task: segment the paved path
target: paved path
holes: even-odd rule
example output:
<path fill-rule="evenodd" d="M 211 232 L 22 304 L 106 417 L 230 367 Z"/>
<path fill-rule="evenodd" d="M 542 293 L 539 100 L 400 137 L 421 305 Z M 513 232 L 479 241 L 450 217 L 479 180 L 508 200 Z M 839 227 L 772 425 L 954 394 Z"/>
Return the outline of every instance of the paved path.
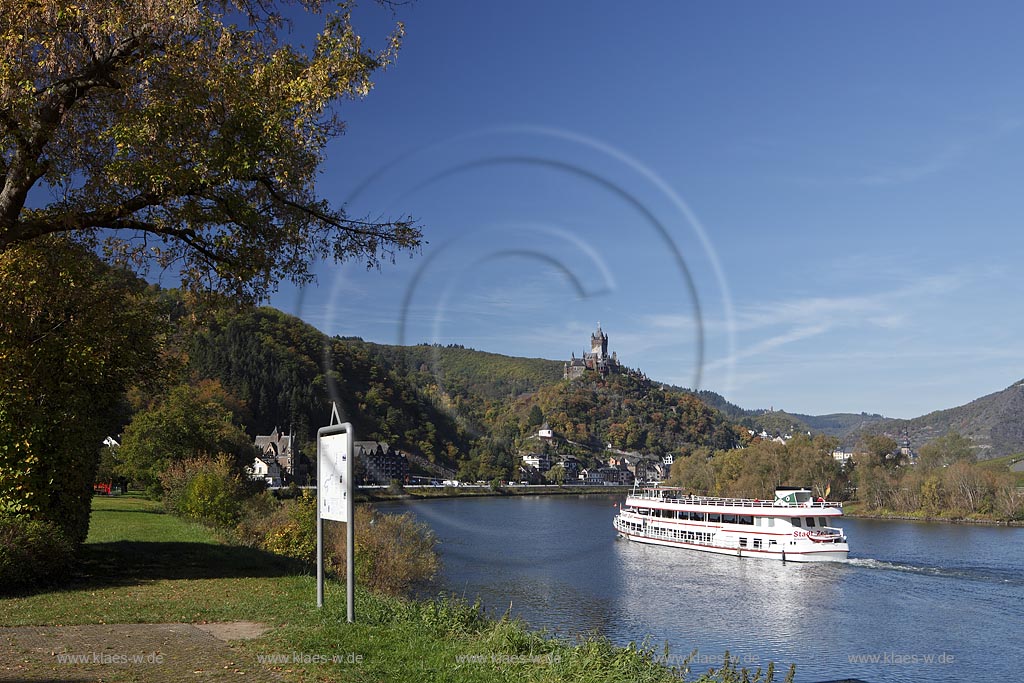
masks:
<path fill-rule="evenodd" d="M 108 624 L 58 627 L 43 626 L 0 628 L 0 681 L 59 681 L 67 683 L 141 681 L 176 683 L 183 681 L 281 681 L 280 677 L 256 662 L 254 654 L 235 647 L 231 642 L 259 637 L 267 630 L 265 626 L 251 622 L 232 622 L 220 624 Z"/>

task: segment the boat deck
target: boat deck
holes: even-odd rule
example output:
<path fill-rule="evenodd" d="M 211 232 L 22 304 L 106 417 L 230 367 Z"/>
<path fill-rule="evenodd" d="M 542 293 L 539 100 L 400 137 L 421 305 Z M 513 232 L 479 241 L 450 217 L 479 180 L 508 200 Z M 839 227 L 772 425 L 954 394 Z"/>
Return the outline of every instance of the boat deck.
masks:
<path fill-rule="evenodd" d="M 766 500 L 689 495 L 684 493 L 684 489 L 658 488 L 660 489 L 645 489 L 630 494 L 628 498 L 677 504 L 730 507 L 757 508 L 777 508 L 781 509 L 802 508 L 842 508 L 842 502 L 832 501 L 817 501 L 813 500 L 798 504 L 794 504 L 771 500 Z"/>

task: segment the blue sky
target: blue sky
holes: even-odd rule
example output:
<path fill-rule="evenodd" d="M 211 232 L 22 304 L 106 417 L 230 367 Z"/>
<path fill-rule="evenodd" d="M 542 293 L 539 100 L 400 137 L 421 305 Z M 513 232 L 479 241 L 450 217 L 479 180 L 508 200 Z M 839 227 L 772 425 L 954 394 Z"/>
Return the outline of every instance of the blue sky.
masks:
<path fill-rule="evenodd" d="M 788 3 L 421 2 L 398 9 L 408 33 L 397 63 L 378 78 L 368 99 L 343 105 L 348 134 L 330 144 L 319 191 L 357 216 L 417 216 L 429 242 L 418 255 L 367 273 L 359 264 L 322 265 L 316 288 L 281 290 L 270 302 L 333 334 L 354 335 L 382 343 L 450 342 L 504 354 L 561 359 L 583 351 L 598 320 L 623 362 L 665 382 L 711 389 L 746 408 L 773 407 L 801 413 L 874 412 L 906 418 L 966 402 L 1024 378 L 1023 324 L 1020 316 L 1024 157 L 1024 4 L 922 2 Z M 382 45 L 391 19 L 379 6 L 359 7 L 355 19 L 368 43 Z"/>

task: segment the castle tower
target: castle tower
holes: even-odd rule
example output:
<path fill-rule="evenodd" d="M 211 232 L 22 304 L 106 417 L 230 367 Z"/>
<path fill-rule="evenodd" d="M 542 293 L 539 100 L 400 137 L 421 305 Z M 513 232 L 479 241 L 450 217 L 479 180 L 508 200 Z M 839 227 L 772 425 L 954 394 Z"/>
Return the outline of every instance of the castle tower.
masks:
<path fill-rule="evenodd" d="M 595 354 L 598 360 L 605 360 L 608 356 L 607 352 L 608 338 L 603 332 L 598 321 L 597 330 L 591 335 L 592 353 Z"/>

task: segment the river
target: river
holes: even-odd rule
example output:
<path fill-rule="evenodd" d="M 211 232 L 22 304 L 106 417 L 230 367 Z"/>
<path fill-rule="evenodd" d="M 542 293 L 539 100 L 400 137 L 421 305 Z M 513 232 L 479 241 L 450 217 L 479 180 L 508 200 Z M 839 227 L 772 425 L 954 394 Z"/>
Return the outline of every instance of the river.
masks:
<path fill-rule="evenodd" d="M 843 519 L 851 550 L 849 562 L 802 564 L 724 556 L 617 540 L 611 525 L 619 495 L 459 498 L 378 505 L 382 512 L 410 511 L 436 531 L 444 567 L 440 580 L 444 590 L 472 600 L 479 598 L 492 617 L 510 610 L 531 625 L 567 637 L 595 631 L 620 644 L 647 639 L 661 653 L 666 642 L 673 659 L 699 650 L 693 672 L 704 671 L 727 651 L 750 668 L 773 661 L 782 671 L 795 662 L 798 683 L 851 678 L 872 682 L 999 681 L 1020 680 L 1024 666 L 1021 631 L 1024 620 L 1024 529 L 914 522 Z"/>

